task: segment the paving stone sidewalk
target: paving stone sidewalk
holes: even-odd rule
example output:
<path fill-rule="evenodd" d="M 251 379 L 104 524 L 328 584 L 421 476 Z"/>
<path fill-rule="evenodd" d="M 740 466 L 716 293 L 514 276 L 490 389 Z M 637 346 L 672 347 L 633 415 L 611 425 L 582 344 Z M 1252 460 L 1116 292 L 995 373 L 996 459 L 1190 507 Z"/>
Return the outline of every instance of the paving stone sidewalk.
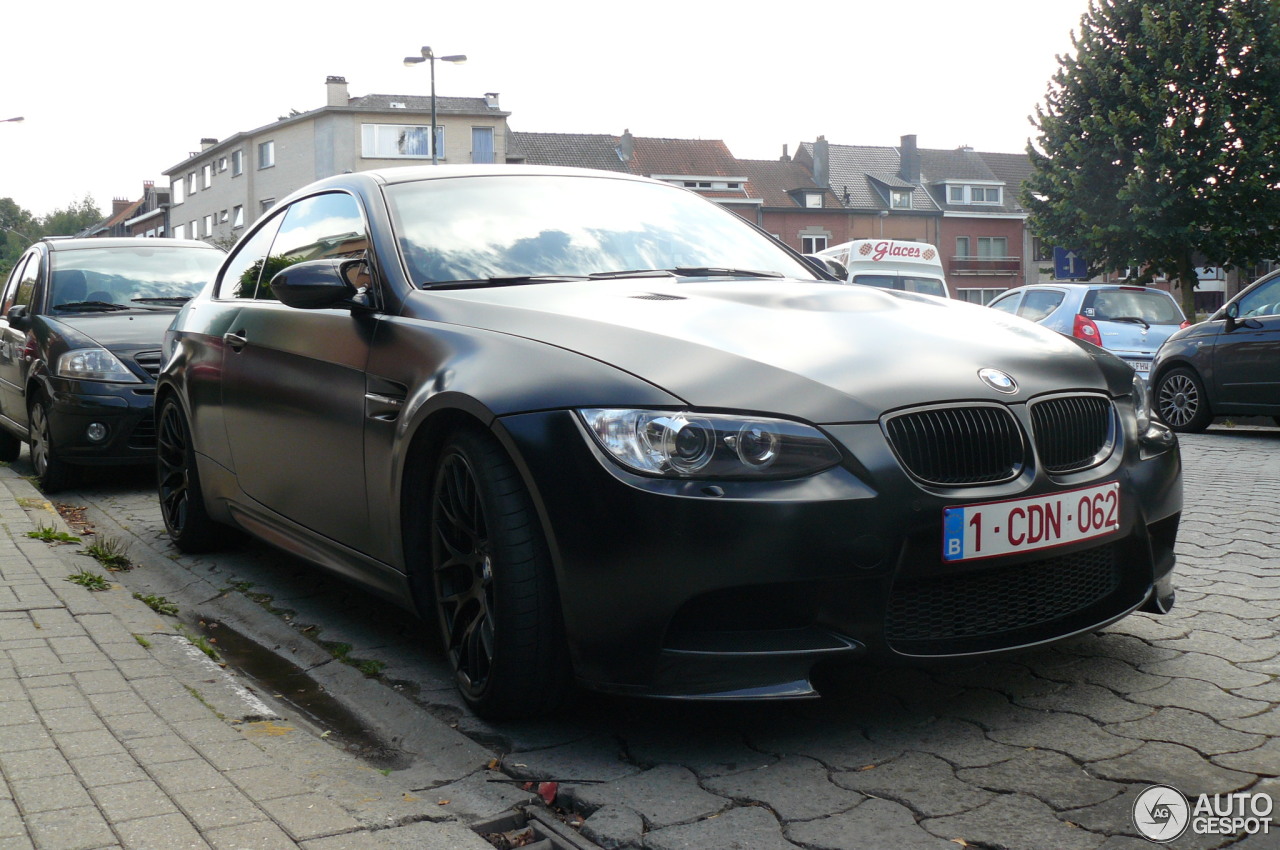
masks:
<path fill-rule="evenodd" d="M 164 617 L 116 585 L 97 593 L 66 579 L 85 570 L 112 578 L 76 544 L 46 542 L 28 535 L 42 528 L 69 531 L 46 498 L 11 468 L 0 466 L 0 773 L 0 849 L 94 850 L 98 848 L 225 848 L 229 850 L 397 848 L 466 850 L 492 847 L 428 799 L 301 728 L 240 685 L 188 641 L 173 618 Z"/>

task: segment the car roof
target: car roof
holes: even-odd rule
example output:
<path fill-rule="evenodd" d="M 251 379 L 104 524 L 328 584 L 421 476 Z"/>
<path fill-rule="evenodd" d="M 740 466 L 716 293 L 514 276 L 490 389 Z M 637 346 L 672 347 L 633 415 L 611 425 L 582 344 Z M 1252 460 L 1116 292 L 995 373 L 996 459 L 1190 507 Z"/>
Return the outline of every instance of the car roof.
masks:
<path fill-rule="evenodd" d="M 215 246 L 201 240 L 189 240 L 185 239 L 122 237 L 88 238 L 47 237 L 40 240 L 49 250 L 56 252 L 96 248 L 129 247 L 137 247 L 143 244 L 147 247 L 164 248 L 180 247 L 185 248 L 200 248 L 221 251 Z"/>

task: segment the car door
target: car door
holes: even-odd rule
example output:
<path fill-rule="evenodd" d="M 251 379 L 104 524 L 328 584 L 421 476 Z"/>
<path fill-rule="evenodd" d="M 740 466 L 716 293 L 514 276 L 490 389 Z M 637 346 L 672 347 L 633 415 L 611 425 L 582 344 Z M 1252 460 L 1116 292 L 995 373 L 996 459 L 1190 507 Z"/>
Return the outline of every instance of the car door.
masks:
<path fill-rule="evenodd" d="M 365 256 L 368 232 L 357 200 L 346 193 L 327 193 L 298 200 L 286 209 L 268 255 L 261 260 L 259 282 L 238 288 L 243 302 L 223 337 L 222 408 L 232 461 L 242 490 L 259 504 L 320 534 L 352 546 L 368 533 L 363 461 L 365 370 L 374 319 L 365 312 L 342 309 L 293 309 L 274 299 L 270 291 L 270 276 L 279 269 L 303 260 Z"/>
<path fill-rule="evenodd" d="M 26 306 L 30 311 L 39 276 L 40 260 L 38 252 L 32 251 L 20 259 L 7 281 L 0 304 L 0 414 L 21 428 L 26 428 L 27 418 L 24 386 L 30 363 L 23 357 L 28 334 L 26 328 L 12 328 L 8 319 L 9 309 L 15 306 Z"/>
<path fill-rule="evenodd" d="M 1275 412 L 1280 411 L 1280 276 L 1245 292 L 1237 301 L 1239 321 L 1231 332 L 1222 327 L 1217 337 L 1213 365 L 1213 380 L 1215 387 L 1215 408 L 1221 412 Z"/>

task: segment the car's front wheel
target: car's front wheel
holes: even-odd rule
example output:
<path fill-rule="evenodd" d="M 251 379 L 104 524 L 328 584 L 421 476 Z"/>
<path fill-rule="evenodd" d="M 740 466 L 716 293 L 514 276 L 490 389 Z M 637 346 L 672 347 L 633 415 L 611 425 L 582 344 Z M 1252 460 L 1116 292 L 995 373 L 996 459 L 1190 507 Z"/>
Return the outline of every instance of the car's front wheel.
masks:
<path fill-rule="evenodd" d="M 189 426 L 180 404 L 171 396 L 163 402 L 158 419 L 157 472 L 158 495 L 162 516 L 168 535 L 179 550 L 189 553 L 204 552 L 215 548 L 226 529 L 210 518 L 205 507 Z"/>
<path fill-rule="evenodd" d="M 32 402 L 29 412 L 30 434 L 30 454 L 33 468 L 42 490 L 48 494 L 64 489 L 70 485 L 74 477 L 74 468 L 58 456 L 53 444 L 52 427 L 48 402 L 43 396 L 37 396 Z"/>
<path fill-rule="evenodd" d="M 477 714 L 494 720 L 545 714 L 559 706 L 567 693 L 569 672 L 555 584 L 547 551 L 529 495 L 513 463 L 492 436 L 465 428 L 448 439 L 435 468 L 431 501 L 431 565 L 434 602 L 450 663 L 462 696 Z"/>
<path fill-rule="evenodd" d="M 1186 368 L 1176 368 L 1162 375 L 1156 385 L 1154 395 L 1155 408 L 1158 416 L 1176 432 L 1197 433 L 1202 431 L 1211 423 L 1212 415 L 1204 385 L 1198 375 Z"/>

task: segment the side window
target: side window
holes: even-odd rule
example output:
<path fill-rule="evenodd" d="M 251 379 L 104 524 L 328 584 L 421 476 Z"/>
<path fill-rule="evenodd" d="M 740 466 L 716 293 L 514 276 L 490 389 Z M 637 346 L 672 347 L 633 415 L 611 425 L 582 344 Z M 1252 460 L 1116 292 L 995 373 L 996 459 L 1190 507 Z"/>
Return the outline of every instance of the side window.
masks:
<path fill-rule="evenodd" d="M 1280 279 L 1276 279 L 1255 289 L 1240 300 L 1239 305 L 1239 316 L 1243 318 L 1267 315 L 1280 315 Z"/>
<path fill-rule="evenodd" d="M 343 193 L 328 193 L 303 199 L 289 206 L 266 263 L 266 270 L 259 285 L 259 297 L 272 297 L 262 291 L 268 290 L 271 277 L 282 269 L 297 262 L 320 259 L 357 259 L 366 257 L 369 240 L 359 204 L 354 197 Z"/>
<path fill-rule="evenodd" d="M 31 305 L 35 288 L 38 281 L 41 263 L 39 255 L 31 254 L 17 279 L 17 283 L 6 295 L 4 308 L 6 312 L 10 307 L 20 305 Z"/>
<path fill-rule="evenodd" d="M 999 310 L 1013 315 L 1017 314 L 1018 307 L 1021 300 L 1021 294 L 1003 297 L 992 301 L 988 306 L 993 309 Z"/>
<path fill-rule="evenodd" d="M 216 290 L 218 298 L 258 298 L 258 283 L 273 240 L 280 226 L 282 216 L 278 215 L 266 221 L 247 241 L 240 243 L 224 265 Z"/>
<path fill-rule="evenodd" d="M 1034 290 L 1026 293 L 1021 307 L 1017 314 L 1032 321 L 1040 321 L 1049 315 L 1062 303 L 1065 293 L 1055 290 Z"/>
<path fill-rule="evenodd" d="M 24 265 L 29 257 L 20 257 L 19 261 L 12 271 L 9 277 L 3 292 L 3 299 L 0 305 L 0 315 L 7 314 L 8 309 L 13 305 L 16 291 L 24 269 Z"/>

